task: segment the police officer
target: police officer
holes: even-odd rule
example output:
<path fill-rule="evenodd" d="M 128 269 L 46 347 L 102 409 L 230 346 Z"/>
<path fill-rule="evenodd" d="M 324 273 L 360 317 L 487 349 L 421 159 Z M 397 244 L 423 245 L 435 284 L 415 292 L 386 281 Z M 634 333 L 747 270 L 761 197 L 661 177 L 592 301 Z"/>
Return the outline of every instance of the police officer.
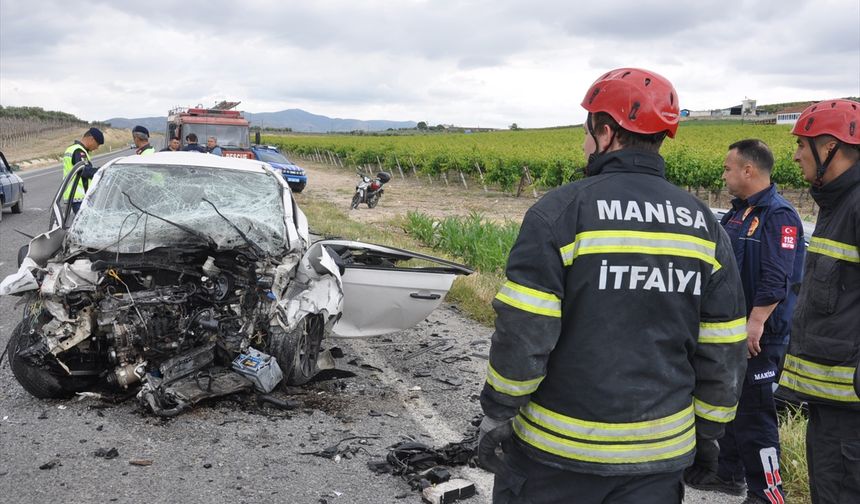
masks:
<path fill-rule="evenodd" d="M 148 129 L 141 125 L 137 125 L 132 129 L 133 141 L 136 147 L 135 155 L 147 155 L 155 153 L 155 149 L 149 144 L 149 133 Z"/>
<path fill-rule="evenodd" d="M 63 198 L 71 203 L 74 212 L 76 213 L 79 209 L 89 183 L 97 170 L 93 168 L 89 154 L 97 150 L 100 146 L 104 144 L 104 137 L 102 132 L 99 128 L 92 127 L 85 132 L 80 141 L 76 141 L 65 150 L 63 158 L 63 181 L 66 178 L 76 164 L 82 161 L 86 161 L 86 165 L 81 173 L 81 177 L 72 195 L 73 183 L 71 183 L 66 187 Z"/>
<path fill-rule="evenodd" d="M 780 389 L 788 398 L 809 403 L 809 417 L 806 446 L 812 504 L 844 504 L 860 502 L 860 399 L 857 385 L 860 356 L 860 103 L 847 100 L 828 100 L 812 105 L 803 111 L 791 132 L 798 138 L 794 159 L 799 164 L 805 179 L 812 184 L 810 193 L 821 209 L 807 251 L 804 278 L 792 324 L 791 340 L 779 382 Z"/>
<path fill-rule="evenodd" d="M 584 149 L 588 157 L 587 178 L 550 191 L 526 213 L 506 268 L 507 280 L 492 303 L 497 315 L 486 381 L 480 398 L 484 414 L 479 445 L 479 463 L 495 472 L 494 503 L 680 503 L 683 495 L 682 471 L 692 464 L 697 472 L 716 472 L 719 437 L 735 412 L 746 362 L 746 323 L 742 287 L 728 237 L 705 203 L 668 182 L 659 149 L 665 136 L 674 137 L 679 121 L 678 97 L 670 82 L 654 72 L 624 67 L 604 74 L 589 89 L 581 105 L 588 111 Z"/>
<path fill-rule="evenodd" d="M 726 434 L 720 441 L 719 473 L 704 479 L 687 479 L 691 487 L 740 495 L 744 493 L 746 480 L 747 504 L 784 502 L 779 463 L 780 452 L 778 422 L 772 387 L 788 344 L 791 318 L 802 276 L 805 247 L 801 220 L 794 208 L 779 194 L 770 177 L 774 162 L 772 153 L 764 142 L 753 138 L 731 144 L 725 160 L 723 178 L 729 193 L 736 197 L 732 202 L 732 209 L 725 214 L 721 221 L 731 240 L 743 283 L 748 320 L 747 327 L 749 360 L 736 418 L 726 426 Z"/>

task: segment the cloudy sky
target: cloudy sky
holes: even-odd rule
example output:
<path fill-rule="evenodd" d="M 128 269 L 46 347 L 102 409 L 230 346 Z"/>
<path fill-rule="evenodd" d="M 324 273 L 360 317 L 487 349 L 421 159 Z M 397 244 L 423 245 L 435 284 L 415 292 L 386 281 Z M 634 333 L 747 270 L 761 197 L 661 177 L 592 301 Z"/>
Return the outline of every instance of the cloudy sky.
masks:
<path fill-rule="evenodd" d="M 340 118 L 407 120 L 475 126 L 505 127 L 514 121 L 524 128 L 580 123 L 585 116 L 579 104 L 590 82 L 608 69 L 624 66 L 649 68 L 671 79 L 678 91 L 683 109 L 724 108 L 750 96 L 761 104 L 860 95 L 860 0 L 605 0 L 582 2 L 563 0 L 513 0 L 223 1 L 84 1 L 0 0 L 0 105 L 28 105 L 69 112 L 87 120 L 165 115 L 172 106 L 209 105 L 223 99 L 240 100 L 242 109 L 255 113 L 295 108 Z"/>

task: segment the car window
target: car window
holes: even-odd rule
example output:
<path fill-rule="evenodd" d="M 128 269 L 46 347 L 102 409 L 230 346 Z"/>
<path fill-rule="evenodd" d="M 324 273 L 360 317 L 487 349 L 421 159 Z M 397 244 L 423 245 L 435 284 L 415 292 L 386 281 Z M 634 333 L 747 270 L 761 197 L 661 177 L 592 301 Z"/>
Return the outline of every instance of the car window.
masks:
<path fill-rule="evenodd" d="M 291 164 L 289 160 L 285 156 L 278 152 L 273 150 L 263 149 L 256 149 L 255 151 L 261 161 L 268 162 L 272 162 L 282 164 Z"/>
<path fill-rule="evenodd" d="M 69 232 L 69 241 L 80 248 L 101 249 L 129 253 L 194 242 L 195 236 L 173 225 L 142 213 L 137 207 L 163 218 L 198 231 L 212 238 L 220 248 L 244 247 L 248 244 L 213 208 L 206 199 L 268 253 L 276 255 L 288 245 L 281 184 L 268 173 L 186 166 L 112 165 L 104 172 L 77 216 Z"/>

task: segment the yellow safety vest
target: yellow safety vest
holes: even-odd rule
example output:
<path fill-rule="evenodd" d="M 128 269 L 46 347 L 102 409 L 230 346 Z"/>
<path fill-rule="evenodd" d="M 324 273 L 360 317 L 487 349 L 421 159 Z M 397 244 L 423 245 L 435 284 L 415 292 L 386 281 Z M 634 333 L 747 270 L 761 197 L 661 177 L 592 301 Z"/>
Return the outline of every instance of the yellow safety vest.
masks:
<path fill-rule="evenodd" d="M 83 152 L 82 160 L 90 161 L 89 153 L 84 146 L 76 142 L 67 148 L 64 153 L 63 162 L 63 181 L 72 170 L 74 166 L 72 159 L 75 151 L 79 150 Z M 81 178 L 78 183 L 77 187 L 75 191 L 74 198 L 71 197 L 72 184 L 71 183 L 66 187 L 63 198 L 67 200 L 80 201 L 84 198 L 85 192 Z"/>

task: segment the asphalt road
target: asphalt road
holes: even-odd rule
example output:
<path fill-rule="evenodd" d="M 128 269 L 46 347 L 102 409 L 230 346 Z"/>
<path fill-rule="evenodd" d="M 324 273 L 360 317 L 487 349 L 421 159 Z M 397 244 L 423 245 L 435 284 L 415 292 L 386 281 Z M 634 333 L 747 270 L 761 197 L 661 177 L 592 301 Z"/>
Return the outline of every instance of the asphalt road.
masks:
<path fill-rule="evenodd" d="M 384 458 L 389 446 L 408 437 L 436 447 L 462 440 L 470 431 L 470 421 L 481 409 L 477 399 L 484 379 L 491 330 L 464 317 L 453 305 L 444 305 L 415 328 L 382 338 L 327 341 L 343 350 L 344 357 L 338 360 L 338 372 L 281 396 L 297 402 L 297 409 L 283 412 L 248 401 L 224 400 L 203 404 L 172 420 L 162 420 L 144 412 L 133 399 L 115 405 L 94 399 L 51 401 L 34 399 L 19 386 L 5 362 L 0 367 L 0 503 L 180 502 L 189 504 L 278 502 L 320 504 L 421 502 L 421 498 L 398 477 L 370 472 L 366 462 Z M 29 240 L 13 230 L 33 235 L 46 231 L 49 219 L 48 208 L 60 181 L 59 166 L 21 173 L 27 189 L 24 214 L 5 214 L 0 226 L 0 279 L 16 270 L 17 249 Z M 0 297 L 0 349 L 4 348 L 20 314 L 15 297 Z M 490 503 L 491 475 L 479 469 L 460 467 L 453 473 L 475 482 L 480 495 L 465 501 L 478 504 Z M 742 500 L 689 491 L 685 502 L 732 504 Z M 338 460 L 309 455 L 353 436 L 337 446 L 347 453 Z M 114 449 L 116 457 L 96 456 Z M 97 166 L 111 157 L 97 158 Z"/>

